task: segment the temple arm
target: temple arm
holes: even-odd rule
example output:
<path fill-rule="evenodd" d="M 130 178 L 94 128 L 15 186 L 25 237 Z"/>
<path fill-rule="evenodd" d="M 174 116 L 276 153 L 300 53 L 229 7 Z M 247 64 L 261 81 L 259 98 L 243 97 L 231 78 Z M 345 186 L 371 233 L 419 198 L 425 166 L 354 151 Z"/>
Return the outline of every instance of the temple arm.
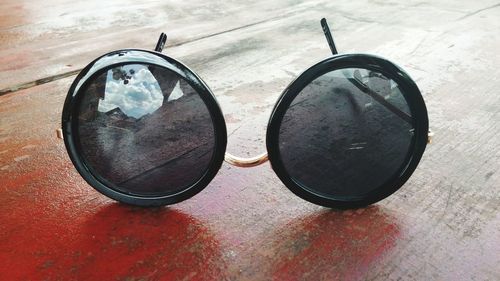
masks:
<path fill-rule="evenodd" d="M 167 40 L 167 35 L 165 33 L 161 33 L 160 37 L 159 38 L 155 48 L 154 51 L 158 52 L 162 52 L 163 49 Z"/>
<path fill-rule="evenodd" d="M 405 121 L 412 125 L 413 125 L 413 118 L 407 113 L 402 111 L 392 104 L 388 102 L 385 98 L 369 88 L 366 84 L 362 82 L 361 77 L 359 71 L 355 71 L 353 77 L 349 77 L 346 75 L 344 75 L 348 81 L 349 81 L 360 90 L 371 97 L 376 101 L 389 110 Z M 327 41 L 333 55 L 339 54 L 338 53 L 327 21 L 324 17 L 321 21 L 321 25 Z M 433 132 L 429 130 L 427 142 L 431 143 L 434 136 Z"/>
<path fill-rule="evenodd" d="M 356 73 L 355 71 L 353 77 L 349 77 L 343 73 L 346 79 L 349 81 L 360 90 L 371 97 L 376 101 L 382 105 L 402 119 L 410 124 L 414 124 L 413 123 L 412 117 L 406 113 L 402 111 L 392 104 L 388 102 L 385 98 L 369 88 L 368 86 L 361 81 L 361 77 L 357 77 Z M 326 19 L 324 17 L 321 21 L 321 25 L 327 41 L 333 55 L 338 54 L 333 38 L 332 34 Z M 359 70 L 357 73 L 359 74 Z"/>

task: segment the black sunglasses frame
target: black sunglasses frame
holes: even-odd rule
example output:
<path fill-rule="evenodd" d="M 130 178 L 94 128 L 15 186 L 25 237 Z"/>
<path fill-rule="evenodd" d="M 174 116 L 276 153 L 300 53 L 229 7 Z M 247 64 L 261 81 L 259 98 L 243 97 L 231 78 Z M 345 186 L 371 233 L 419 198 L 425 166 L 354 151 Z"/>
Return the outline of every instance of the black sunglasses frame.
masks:
<path fill-rule="evenodd" d="M 125 49 L 108 53 L 96 59 L 83 69 L 74 81 L 69 90 L 64 106 L 62 117 L 62 131 L 64 142 L 71 160 L 79 173 L 91 186 L 108 197 L 124 203 L 141 206 L 158 206 L 174 204 L 190 198 L 198 193 L 206 187 L 216 175 L 223 163 L 227 142 L 227 132 L 223 114 L 213 94 L 204 81 L 184 64 L 159 52 L 137 49 Z M 126 62 L 114 63 L 91 73 L 91 68 L 103 58 L 125 54 L 135 53 L 141 54 L 148 53 L 157 58 L 156 63 L 148 63 L 148 64 L 168 69 L 183 78 L 200 96 L 204 102 L 211 116 L 215 133 L 215 143 L 213 157 L 204 175 L 192 185 L 175 194 L 151 197 L 139 196 L 133 193 L 124 191 L 118 187 L 99 176 L 83 158 L 79 138 L 77 133 L 78 125 L 79 104 L 87 88 L 98 76 L 112 68 L 128 64 L 139 63 L 145 63 L 139 58 L 127 58 Z M 84 81 L 79 88 L 80 81 Z"/>
<path fill-rule="evenodd" d="M 221 167 L 225 157 L 227 162 L 243 167 L 249 167 L 264 163 L 269 158 L 272 168 L 288 189 L 300 197 L 310 202 L 330 208 L 357 208 L 369 205 L 387 197 L 399 189 L 409 178 L 416 168 L 429 141 L 427 109 L 418 87 L 405 71 L 388 60 L 376 56 L 364 54 L 338 54 L 326 20 L 322 19 L 321 24 L 333 55 L 309 68 L 295 79 L 282 93 L 270 116 L 266 137 L 266 145 L 268 156 L 264 154 L 251 160 L 237 159 L 226 153 L 227 131 L 222 111 L 213 93 L 199 76 L 182 63 L 161 53 L 166 41 L 166 35 L 162 33 L 154 51 L 135 49 L 125 49 L 111 52 L 97 58 L 84 68 L 75 79 L 68 92 L 64 105 L 62 117 L 62 136 L 70 158 L 78 172 L 90 185 L 103 194 L 118 201 L 129 204 L 143 206 L 161 206 L 181 202 L 197 194 L 209 184 Z M 215 145 L 212 159 L 204 175 L 192 185 L 175 194 L 147 197 L 128 192 L 100 177 L 84 159 L 77 132 L 79 107 L 83 95 L 90 84 L 100 75 L 112 68 L 135 63 L 147 64 L 167 69 L 182 77 L 200 96 L 206 105 L 212 119 L 215 133 Z M 297 95 L 315 79 L 329 72 L 346 68 L 362 68 L 378 72 L 397 83 L 409 106 L 415 135 L 404 164 L 385 184 L 362 196 L 354 198 L 327 198 L 303 186 L 292 178 L 284 167 L 279 149 L 279 135 L 281 123 L 288 108 Z M 123 57 L 101 67 L 102 61 L 116 56 Z M 145 61 L 141 54 L 153 58 Z"/>
<path fill-rule="evenodd" d="M 387 60 L 376 56 L 364 54 L 343 54 L 330 57 L 318 63 L 305 71 L 285 89 L 275 106 L 272 112 L 268 126 L 266 143 L 272 168 L 281 180 L 293 193 L 310 202 L 327 207 L 343 209 L 348 208 L 357 208 L 369 205 L 384 199 L 399 189 L 409 178 L 416 168 L 425 150 L 428 140 L 428 119 L 426 106 L 417 86 L 409 76 L 399 67 Z M 279 135 L 281 123 L 286 112 L 292 102 L 303 89 L 317 78 L 329 72 L 347 68 L 361 68 L 375 71 L 396 82 L 405 98 L 410 109 L 413 122 L 415 136 L 413 140 L 405 162 L 392 177 L 381 186 L 368 193 L 358 197 L 332 199 L 321 195 L 305 187 L 291 177 L 285 168 L 279 150 Z"/>

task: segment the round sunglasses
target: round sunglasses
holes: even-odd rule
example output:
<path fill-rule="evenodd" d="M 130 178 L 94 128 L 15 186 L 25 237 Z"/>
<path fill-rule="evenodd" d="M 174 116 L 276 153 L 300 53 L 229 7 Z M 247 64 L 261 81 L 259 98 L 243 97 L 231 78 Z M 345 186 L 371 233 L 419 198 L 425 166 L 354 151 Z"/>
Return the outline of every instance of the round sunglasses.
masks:
<path fill-rule="evenodd" d="M 211 90 L 199 76 L 182 63 L 161 53 L 168 37 L 162 33 L 154 51 L 131 49 L 114 51 L 97 58 L 83 69 L 72 83 L 65 101 L 62 117 L 62 128 L 58 132 L 76 169 L 89 184 L 104 195 L 124 203 L 143 206 L 157 206 L 177 203 L 192 197 L 206 187 L 215 176 L 224 161 L 239 167 L 252 167 L 270 161 L 272 168 L 288 189 L 309 202 L 332 208 L 358 208 L 374 203 L 387 197 L 399 189 L 409 178 L 416 168 L 430 139 L 426 106 L 417 85 L 404 70 L 384 58 L 366 54 L 338 54 L 326 20 L 322 19 L 321 24 L 333 55 L 307 69 L 286 88 L 275 105 L 268 124 L 266 139 L 267 153 L 251 158 L 242 158 L 226 153 L 227 133 L 223 114 Z"/>

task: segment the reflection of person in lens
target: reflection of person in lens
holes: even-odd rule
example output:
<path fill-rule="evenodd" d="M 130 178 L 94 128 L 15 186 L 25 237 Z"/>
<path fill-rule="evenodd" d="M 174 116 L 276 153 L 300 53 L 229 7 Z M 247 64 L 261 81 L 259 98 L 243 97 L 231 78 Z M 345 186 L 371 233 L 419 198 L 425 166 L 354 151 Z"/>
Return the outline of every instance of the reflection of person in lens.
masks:
<path fill-rule="evenodd" d="M 83 154 L 91 168 L 107 182 L 127 191 L 148 195 L 174 192 L 191 185 L 201 177 L 211 159 L 214 142 L 214 135 L 212 122 L 205 104 L 193 88 L 183 79 L 171 71 L 154 66 L 134 65 L 126 65 L 114 68 L 99 76 L 87 89 L 80 106 L 80 136 Z"/>

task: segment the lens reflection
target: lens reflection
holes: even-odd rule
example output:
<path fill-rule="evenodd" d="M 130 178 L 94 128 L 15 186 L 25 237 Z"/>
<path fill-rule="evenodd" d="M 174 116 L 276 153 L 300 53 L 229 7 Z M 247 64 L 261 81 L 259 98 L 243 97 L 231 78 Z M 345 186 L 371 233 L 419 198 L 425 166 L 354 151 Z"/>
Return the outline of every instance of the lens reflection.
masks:
<path fill-rule="evenodd" d="M 323 196 L 339 200 L 356 200 L 387 183 L 390 179 L 397 175 L 408 162 L 409 150 L 414 137 L 413 122 L 408 105 L 397 83 L 380 73 L 364 69 L 349 68 L 332 71 L 317 78 L 299 93 L 288 108 L 282 121 L 279 133 L 279 149 L 283 164 L 292 179 L 307 189 Z"/>
<path fill-rule="evenodd" d="M 83 158 L 90 169 L 100 180 L 124 192 L 145 196 L 169 195 L 180 191 L 194 184 L 204 175 L 211 161 L 215 145 L 215 134 L 212 120 L 207 107 L 197 92 L 183 79 L 172 71 L 156 66 L 140 64 L 129 64 L 110 69 L 97 77 L 87 88 L 80 103 L 78 126 L 78 138 Z"/>

